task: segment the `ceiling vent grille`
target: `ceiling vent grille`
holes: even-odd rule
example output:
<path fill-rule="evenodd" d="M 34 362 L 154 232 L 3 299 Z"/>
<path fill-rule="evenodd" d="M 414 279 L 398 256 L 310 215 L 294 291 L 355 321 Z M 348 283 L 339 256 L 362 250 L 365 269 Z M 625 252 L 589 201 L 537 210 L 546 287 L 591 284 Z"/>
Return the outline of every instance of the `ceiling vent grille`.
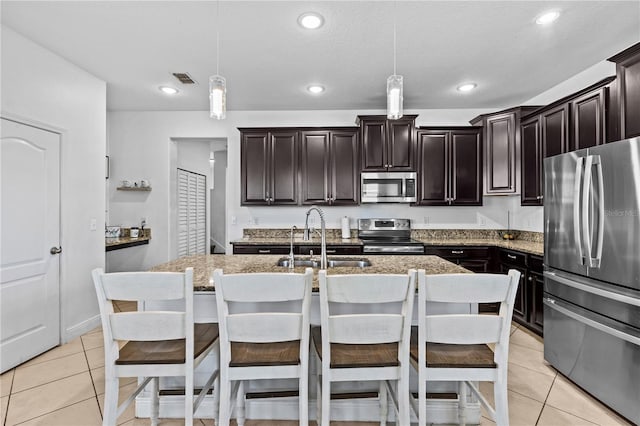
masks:
<path fill-rule="evenodd" d="M 194 84 L 196 83 L 191 77 L 188 73 L 173 73 L 173 76 L 177 78 L 182 84 Z"/>

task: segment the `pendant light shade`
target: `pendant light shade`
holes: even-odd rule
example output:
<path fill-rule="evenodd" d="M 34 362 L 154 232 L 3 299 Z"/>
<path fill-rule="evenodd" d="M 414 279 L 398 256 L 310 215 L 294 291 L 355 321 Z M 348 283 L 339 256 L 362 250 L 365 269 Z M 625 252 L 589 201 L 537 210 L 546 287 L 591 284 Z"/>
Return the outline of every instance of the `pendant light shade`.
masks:
<path fill-rule="evenodd" d="M 214 75 L 209 78 L 209 87 L 210 109 L 210 117 L 221 120 L 226 118 L 226 82 L 225 78 L 219 75 Z"/>
<path fill-rule="evenodd" d="M 387 118 L 392 119 L 400 119 L 403 115 L 403 76 L 394 74 L 388 77 L 387 82 Z"/>

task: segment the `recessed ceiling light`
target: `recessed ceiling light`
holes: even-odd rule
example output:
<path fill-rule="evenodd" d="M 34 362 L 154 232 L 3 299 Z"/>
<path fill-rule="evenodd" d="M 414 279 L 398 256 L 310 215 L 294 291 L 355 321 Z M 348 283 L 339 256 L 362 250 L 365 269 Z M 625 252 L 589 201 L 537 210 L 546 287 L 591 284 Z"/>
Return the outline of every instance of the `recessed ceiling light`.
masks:
<path fill-rule="evenodd" d="M 159 90 L 166 94 L 173 95 L 177 94 L 179 91 L 175 88 L 167 86 L 161 86 L 160 85 Z"/>
<path fill-rule="evenodd" d="M 550 11 L 542 14 L 537 17 L 535 22 L 539 25 L 545 25 L 549 24 L 553 22 L 559 18 L 560 14 L 558 11 Z"/>
<path fill-rule="evenodd" d="M 324 18 L 320 14 L 313 12 L 307 12 L 300 15 L 298 19 L 298 23 L 304 28 L 309 29 L 316 29 L 322 26 L 324 22 Z"/>
<path fill-rule="evenodd" d="M 313 94 L 319 94 L 323 92 L 324 92 L 325 88 L 323 86 L 319 85 L 311 85 L 307 87 L 307 89 L 308 91 Z"/>
<path fill-rule="evenodd" d="M 474 83 L 466 83 L 457 87 L 457 90 L 461 92 L 468 92 L 476 88 L 478 84 Z"/>

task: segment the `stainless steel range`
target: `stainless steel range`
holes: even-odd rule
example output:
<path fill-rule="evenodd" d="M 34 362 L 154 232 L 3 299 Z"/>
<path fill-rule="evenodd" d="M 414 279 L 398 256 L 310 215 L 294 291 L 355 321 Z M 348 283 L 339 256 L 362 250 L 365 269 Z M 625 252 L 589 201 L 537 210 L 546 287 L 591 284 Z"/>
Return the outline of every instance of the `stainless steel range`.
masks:
<path fill-rule="evenodd" d="M 376 218 L 370 219 L 358 219 L 358 236 L 363 242 L 363 252 L 370 254 L 424 254 L 424 244 L 416 240 L 411 239 L 411 234 L 410 219 Z"/>

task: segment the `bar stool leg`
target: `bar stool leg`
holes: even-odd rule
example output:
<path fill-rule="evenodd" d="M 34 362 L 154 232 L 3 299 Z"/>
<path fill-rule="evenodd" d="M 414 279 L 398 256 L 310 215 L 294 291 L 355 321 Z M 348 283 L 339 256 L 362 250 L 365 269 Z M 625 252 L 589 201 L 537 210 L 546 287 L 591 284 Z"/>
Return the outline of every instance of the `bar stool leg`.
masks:
<path fill-rule="evenodd" d="M 386 426 L 386 423 L 388 415 L 388 409 L 387 392 L 386 385 L 385 381 L 379 381 L 379 393 L 380 415 L 380 426 Z"/>
<path fill-rule="evenodd" d="M 459 391 L 458 389 L 459 396 L 459 404 L 458 409 L 459 423 L 461 426 L 465 426 L 466 422 L 466 418 L 467 396 L 467 389 L 466 385 L 464 381 L 459 381 Z"/>
<path fill-rule="evenodd" d="M 245 420 L 245 398 L 244 385 L 244 381 L 240 380 L 238 387 L 236 403 L 237 409 L 237 415 L 236 419 L 238 426 L 244 426 Z"/>
<path fill-rule="evenodd" d="M 153 426 L 157 426 L 159 421 L 159 377 L 153 377 L 150 383 L 151 401 L 151 414 L 150 412 L 151 424 Z"/>

